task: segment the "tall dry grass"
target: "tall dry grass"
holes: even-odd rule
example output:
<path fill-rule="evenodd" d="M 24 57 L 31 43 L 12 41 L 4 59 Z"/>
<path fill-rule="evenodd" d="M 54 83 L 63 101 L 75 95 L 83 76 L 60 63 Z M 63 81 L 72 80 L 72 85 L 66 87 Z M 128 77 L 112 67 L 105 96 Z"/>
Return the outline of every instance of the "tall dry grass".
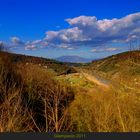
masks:
<path fill-rule="evenodd" d="M 117 89 L 112 88 L 111 90 L 106 91 L 98 90 L 94 90 L 94 92 L 89 91 L 89 93 L 77 89 L 78 94 L 75 94 L 75 90 L 70 87 L 65 85 L 63 86 L 53 79 L 54 75 L 45 69 L 40 68 L 36 65 L 30 64 L 26 65 L 24 64 L 13 64 L 10 57 L 5 56 L 0 56 L 0 132 L 62 132 L 67 131 L 90 132 L 140 132 L 140 98 L 139 94 L 133 93 L 124 93 Z"/>
<path fill-rule="evenodd" d="M 133 93 L 131 94 L 127 94 L 121 93 L 123 94 L 118 94 L 116 90 L 113 92 L 114 91 L 109 91 L 106 93 L 99 92 L 95 93 L 90 94 L 92 95 L 82 94 L 83 93 L 77 95 L 70 109 L 72 121 L 75 129 L 74 131 L 85 132 L 139 132 L 140 130 L 140 103 L 139 99 L 140 99 L 137 95 Z"/>
<path fill-rule="evenodd" d="M 15 70 L 16 70 L 16 66 L 12 64 L 8 56 L 6 55 L 1 55 L 0 58 L 0 132 L 6 132 L 15 131 L 13 132 L 21 131 L 25 132 L 29 130 L 28 123 L 29 125 L 29 118 L 28 120 L 26 109 L 23 108 L 21 102 L 22 104 L 21 96 L 22 86 L 21 81 L 22 83 L 20 75 L 17 74 Z"/>
<path fill-rule="evenodd" d="M 11 62 L 9 57 L 5 56 L 1 56 L 0 65 L 0 131 L 3 132 L 11 131 L 14 132 L 20 131 L 25 132 L 33 131 L 42 132 L 52 132 L 67 131 L 71 130 L 71 126 L 69 123 L 69 116 L 67 110 L 69 104 L 73 99 L 74 95 L 72 90 L 68 87 L 63 87 L 53 80 L 52 74 L 45 70 L 40 68 L 35 65 L 30 64 L 26 66 L 27 65 L 22 64 L 17 67 L 17 65 Z"/>
<path fill-rule="evenodd" d="M 22 78 L 24 82 L 24 90 L 22 93 L 22 98 L 24 106 L 29 109 L 31 119 L 34 123 L 34 127 L 36 131 L 44 132 L 48 132 L 52 131 L 55 132 L 64 131 L 68 131 L 70 130 L 69 117 L 67 110 L 68 107 L 71 101 L 73 101 L 74 97 L 74 93 L 71 89 L 70 87 L 63 86 L 61 85 L 52 78 L 53 77 L 52 73 L 50 73 L 46 70 L 38 67 L 38 66 L 31 64 L 23 67 L 25 68 L 21 70 Z"/>

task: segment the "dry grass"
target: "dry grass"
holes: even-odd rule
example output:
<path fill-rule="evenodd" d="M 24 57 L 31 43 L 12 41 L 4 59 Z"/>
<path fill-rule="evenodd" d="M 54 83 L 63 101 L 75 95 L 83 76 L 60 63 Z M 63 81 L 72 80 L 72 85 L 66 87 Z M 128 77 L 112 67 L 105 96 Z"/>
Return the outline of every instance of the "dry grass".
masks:
<path fill-rule="evenodd" d="M 83 88 L 73 89 L 69 86 L 65 86 L 68 84 L 59 84 L 59 82 L 54 79 L 55 74 L 48 70 L 42 68 L 37 65 L 28 63 L 28 65 L 23 64 L 17 65 L 12 63 L 9 57 L 5 56 L 1 56 L 0 59 L 0 132 L 61 132 L 67 131 L 90 132 L 140 132 L 140 95 L 135 92 L 129 92 L 113 87 L 108 90 L 103 91 L 95 86 L 91 88 L 97 88 L 93 90 L 83 90 Z M 76 90 L 77 94 L 74 94 Z"/>
<path fill-rule="evenodd" d="M 76 98 L 72 105 L 70 109 L 72 120 L 75 125 L 75 131 L 84 132 L 139 132 L 140 130 L 140 110 L 139 106 L 140 106 L 139 98 L 134 94 L 117 94 L 117 92 L 109 92 L 105 93 L 99 92 L 95 93 L 91 93 L 91 95 L 81 94 L 77 94 Z"/>
<path fill-rule="evenodd" d="M 35 65 L 30 64 L 26 66 L 21 66 L 15 67 L 17 66 L 11 63 L 9 57 L 3 56 L 0 63 L 0 131 L 3 132 L 11 131 L 14 132 L 27 132 L 31 131 L 44 132 L 49 132 L 70 131 L 71 127 L 69 123 L 69 117 L 67 112 L 67 108 L 69 104 L 73 99 L 73 91 L 67 87 L 63 87 L 53 80 L 53 74 L 44 69 L 40 68 Z"/>
<path fill-rule="evenodd" d="M 15 132 L 20 131 L 24 132 L 29 131 L 28 123 L 29 124 L 29 118 L 27 117 L 27 113 L 26 109 L 23 108 L 21 102 L 21 93 L 22 89 L 21 78 L 16 72 L 13 68 L 17 69 L 16 68 L 11 62 L 9 58 L 5 55 L 6 56 L 2 56 L 0 60 L 0 132 L 8 132 L 13 131 Z"/>
<path fill-rule="evenodd" d="M 14 91 L 13 89 L 13 92 L 9 94 L 9 95 L 0 106 L 0 132 L 26 132 L 30 131 L 30 127 L 33 125 L 30 122 L 30 121 L 27 115 L 27 110 L 22 107 L 21 103 L 20 92 L 18 91 Z"/>

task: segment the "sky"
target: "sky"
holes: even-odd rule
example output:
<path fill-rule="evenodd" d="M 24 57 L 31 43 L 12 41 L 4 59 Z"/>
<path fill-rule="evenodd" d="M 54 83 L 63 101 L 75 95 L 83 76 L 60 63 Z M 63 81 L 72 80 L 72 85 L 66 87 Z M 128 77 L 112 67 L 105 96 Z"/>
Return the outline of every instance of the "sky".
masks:
<path fill-rule="evenodd" d="M 128 50 L 130 42 L 139 42 L 140 34 L 140 0 L 0 0 L 0 44 L 8 48 L 11 52 L 49 58 L 56 58 L 60 56 L 75 55 L 87 58 L 92 58 L 94 59 L 106 57 L 110 55 L 122 52 Z"/>

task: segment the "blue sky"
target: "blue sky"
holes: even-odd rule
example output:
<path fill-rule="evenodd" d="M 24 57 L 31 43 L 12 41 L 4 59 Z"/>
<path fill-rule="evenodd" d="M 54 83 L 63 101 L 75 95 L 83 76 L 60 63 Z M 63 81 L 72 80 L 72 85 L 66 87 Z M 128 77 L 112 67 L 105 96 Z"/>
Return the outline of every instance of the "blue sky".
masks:
<path fill-rule="evenodd" d="M 128 49 L 127 45 L 129 41 L 136 39 L 138 40 L 140 34 L 138 30 L 140 23 L 140 1 L 138 0 L 0 0 L 0 43 L 5 45 L 9 47 L 12 52 L 38 56 L 55 58 L 64 55 L 76 55 L 89 58 L 98 58 L 103 57 L 124 51 Z M 127 25 L 123 26 L 124 24 L 129 22 L 132 23 Z M 124 19 L 122 18 L 127 17 Z M 138 31 L 135 33 L 133 32 Z"/>

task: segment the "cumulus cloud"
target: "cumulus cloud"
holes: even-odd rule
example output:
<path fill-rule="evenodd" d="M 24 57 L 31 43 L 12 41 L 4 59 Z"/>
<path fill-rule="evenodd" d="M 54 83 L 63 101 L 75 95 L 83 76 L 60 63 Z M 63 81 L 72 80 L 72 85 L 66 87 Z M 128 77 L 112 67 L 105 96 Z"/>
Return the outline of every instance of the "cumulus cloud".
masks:
<path fill-rule="evenodd" d="M 140 38 L 140 12 L 138 13 L 136 13 L 128 15 L 119 19 L 115 18 L 111 19 L 106 19 L 98 20 L 97 17 L 93 16 L 81 16 L 73 18 L 66 19 L 66 20 L 71 26 L 71 28 L 61 30 L 57 31 L 50 31 L 46 32 L 46 36 L 45 39 L 48 43 L 48 45 L 53 46 L 59 46 L 65 44 L 66 47 L 69 43 L 69 46 L 75 46 L 88 45 L 93 47 L 103 45 L 109 42 L 128 42 L 132 40 L 135 40 Z"/>
<path fill-rule="evenodd" d="M 67 19 L 67 20 L 70 25 L 79 27 L 79 29 L 83 31 L 83 34 L 87 36 L 93 40 L 95 39 L 102 40 L 100 39 L 108 41 L 119 40 L 117 41 L 123 40 L 123 41 L 130 37 L 132 37 L 134 34 L 137 38 L 138 35 L 140 35 L 139 29 L 140 25 L 140 13 L 136 13 L 127 16 L 120 19 L 116 19 L 116 18 L 109 20 L 110 19 L 97 20 L 97 18 L 96 17 L 92 17 L 82 16 L 75 18 L 71 19 Z"/>
<path fill-rule="evenodd" d="M 132 14 L 131 14 L 121 18 L 106 19 L 102 19 L 98 20 L 97 17 L 93 16 L 81 16 L 73 18 L 66 19 L 65 21 L 70 25 L 69 28 L 63 29 L 56 31 L 47 31 L 45 37 L 42 39 L 31 41 L 25 42 L 20 39 L 21 38 L 15 37 L 11 37 L 11 41 L 13 46 L 24 46 L 26 50 L 33 50 L 38 48 L 51 47 L 56 47 L 64 49 L 71 50 L 79 47 L 83 47 L 89 46 L 93 48 L 91 52 L 102 51 L 102 50 L 103 49 L 97 50 L 94 48 L 97 47 L 101 48 L 107 44 L 108 43 L 117 43 L 122 42 L 126 43 L 132 41 L 136 41 L 134 40 L 140 39 L 140 12 Z M 105 47 L 103 50 L 106 51 L 116 51 L 117 48 L 109 48 L 105 50 Z"/>
<path fill-rule="evenodd" d="M 43 39 L 41 40 L 40 38 L 39 40 L 29 41 L 28 40 L 25 44 L 24 42 L 25 50 L 34 50 L 39 48 L 43 48 L 48 46 L 48 43 Z"/>
<path fill-rule="evenodd" d="M 45 37 L 46 41 L 47 41 L 51 44 L 52 42 L 52 44 L 56 44 L 57 46 L 57 44 L 66 43 L 75 43 L 81 41 L 79 42 L 86 40 L 88 40 L 88 38 L 85 38 L 87 37 L 83 35 L 82 30 L 81 30 L 77 27 L 73 27 L 75 28 L 71 28 L 58 31 L 50 31 L 46 32 L 46 39 Z"/>

